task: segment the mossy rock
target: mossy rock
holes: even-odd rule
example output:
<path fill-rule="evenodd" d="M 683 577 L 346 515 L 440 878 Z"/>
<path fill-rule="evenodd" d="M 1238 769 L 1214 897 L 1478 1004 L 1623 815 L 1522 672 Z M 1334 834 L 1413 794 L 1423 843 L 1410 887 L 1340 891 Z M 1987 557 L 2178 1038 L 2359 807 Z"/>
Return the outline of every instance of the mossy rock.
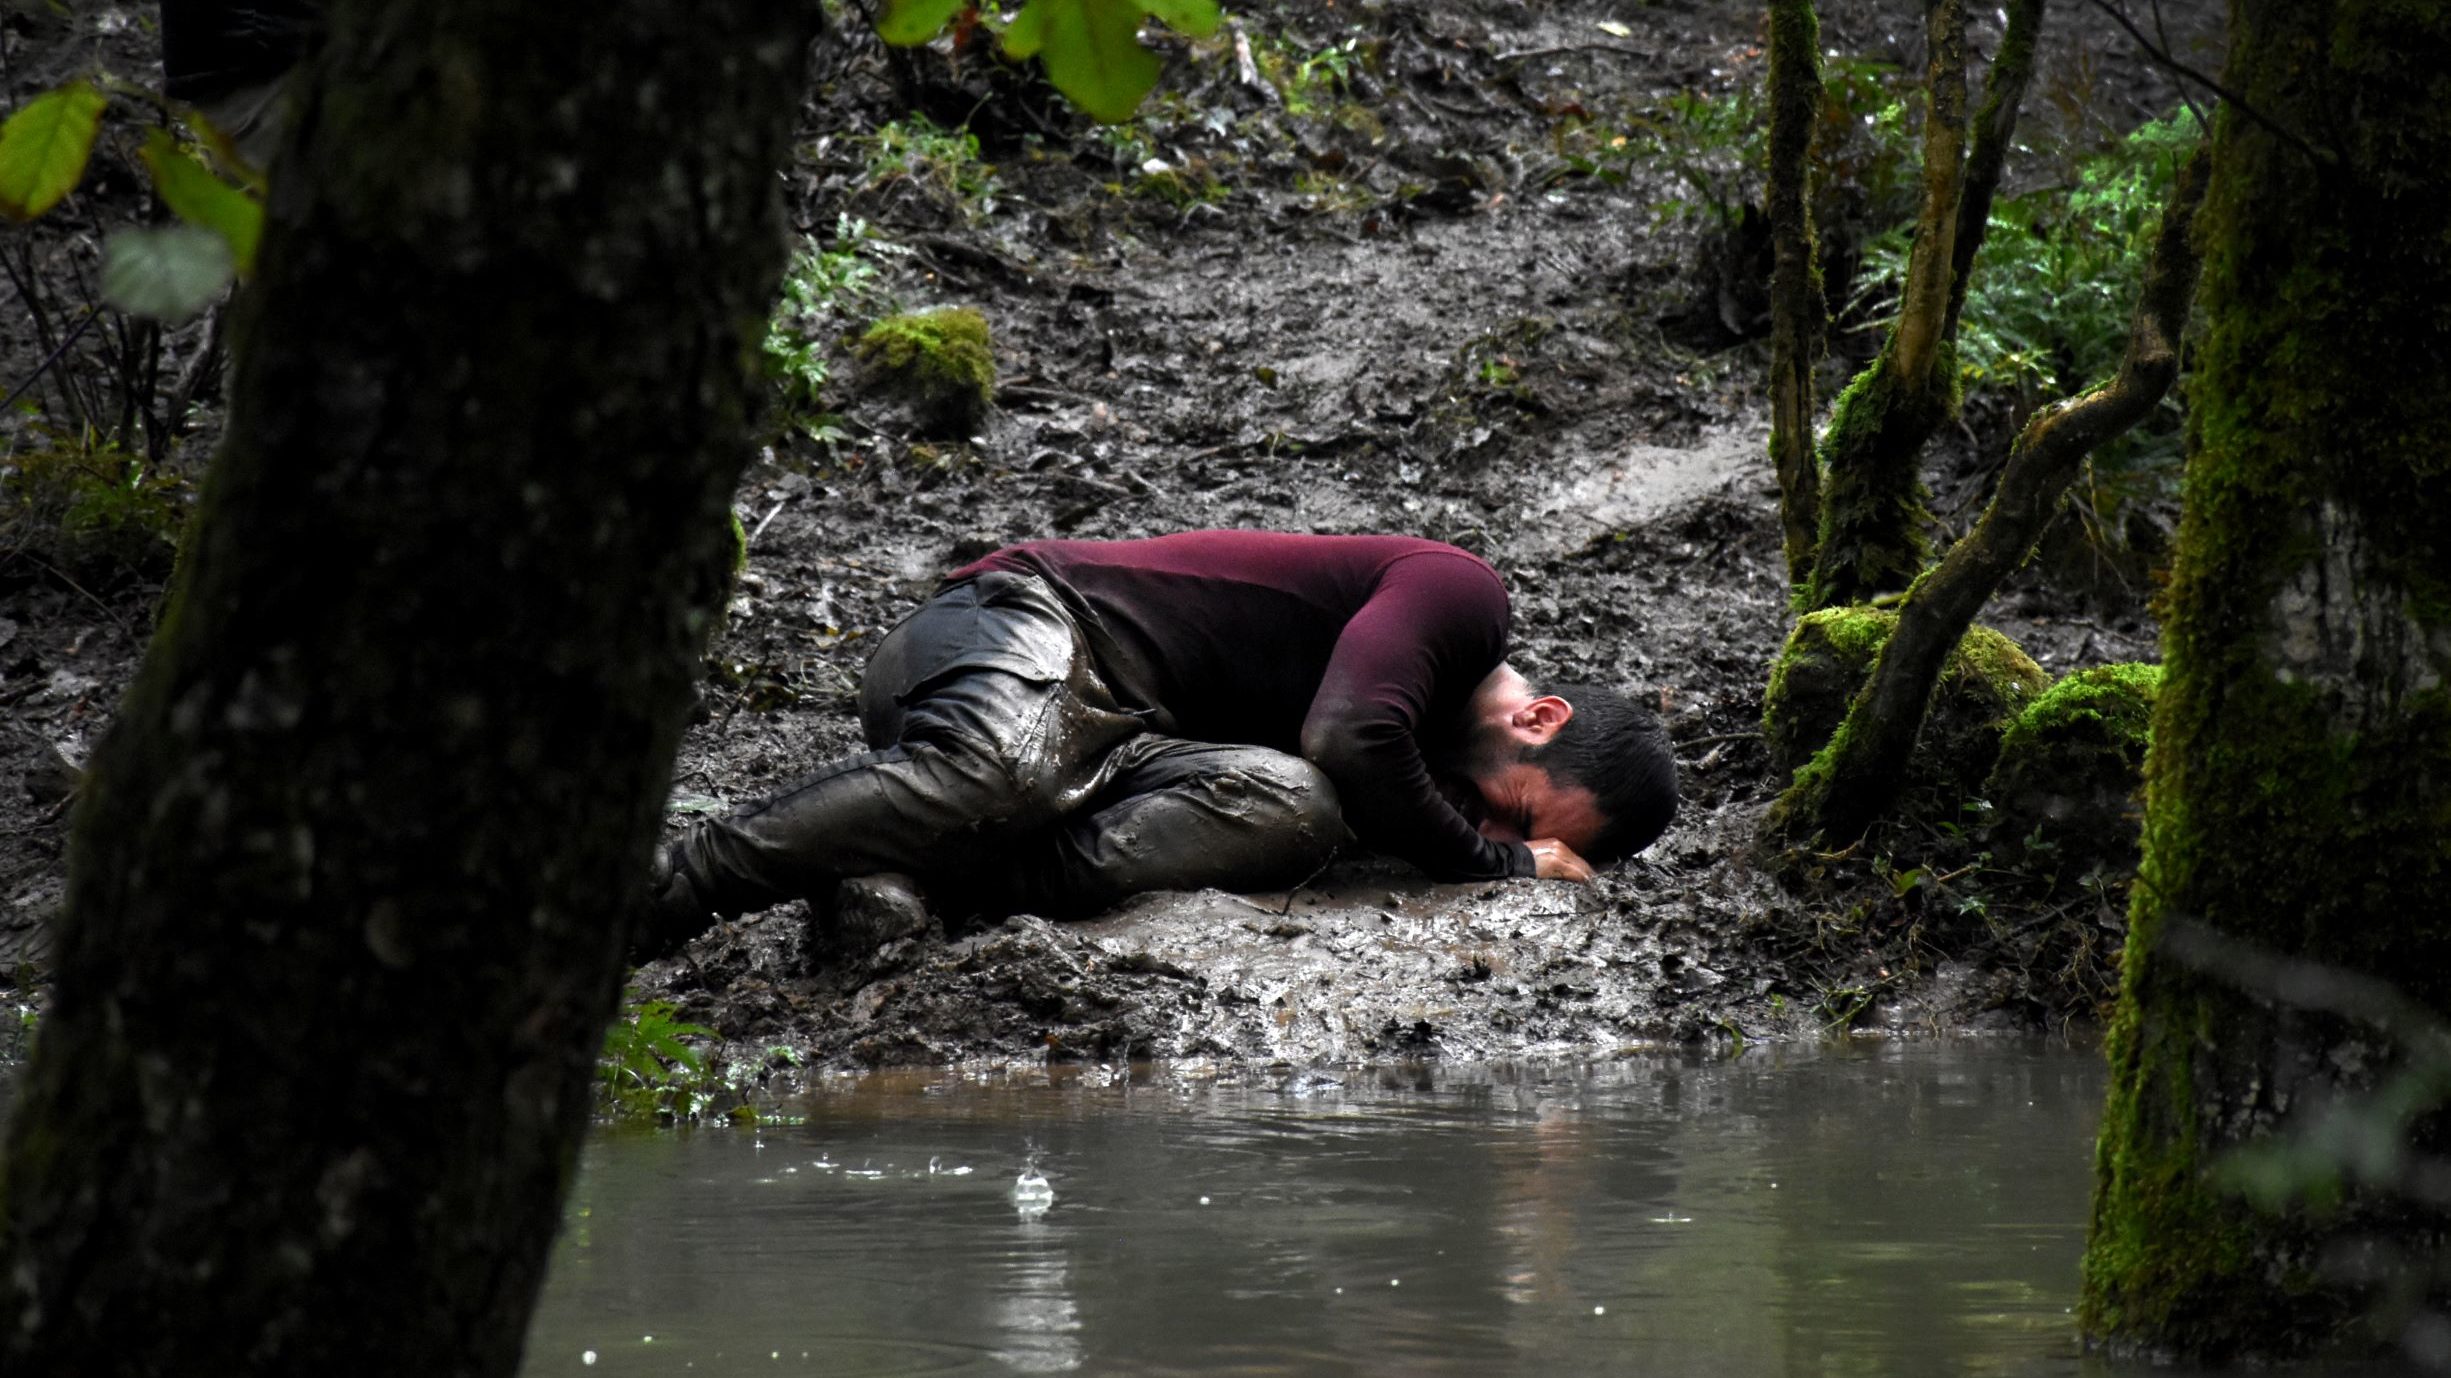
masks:
<path fill-rule="evenodd" d="M 854 349 L 870 385 L 907 405 L 916 423 L 928 435 L 949 439 L 968 437 L 982 424 L 993 402 L 994 365 L 987 321 L 978 311 L 966 307 L 890 316 L 870 326 Z"/>
<path fill-rule="evenodd" d="M 2138 799 L 2162 674 L 2160 665 L 2127 663 L 2095 667 L 2061 678 L 2016 717 L 2003 736 L 1998 760 L 1983 790 L 1995 808 L 1994 839 L 2004 854 L 2035 861 L 2050 857 L 2066 875 L 2132 873 L 2137 863 L 2140 817 Z"/>
<path fill-rule="evenodd" d="M 2050 678 L 2013 641 L 1990 628 L 1971 626 L 1945 664 L 1917 744 L 1908 787 L 1940 785 L 1965 796 L 1982 781 L 1996 760 L 2002 728 L 2044 692 Z M 1791 773 L 1818 753 L 1836 730 L 1898 620 L 1894 612 L 1862 606 L 1823 609 L 1802 617 L 1774 665 L 1765 699 L 1763 726 L 1774 767 Z"/>

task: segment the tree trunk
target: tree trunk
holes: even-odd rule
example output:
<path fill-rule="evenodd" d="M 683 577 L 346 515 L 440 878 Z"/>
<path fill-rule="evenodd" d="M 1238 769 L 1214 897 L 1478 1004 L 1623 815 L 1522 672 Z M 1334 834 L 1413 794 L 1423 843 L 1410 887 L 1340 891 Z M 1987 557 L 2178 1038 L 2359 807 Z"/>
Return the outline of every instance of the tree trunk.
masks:
<path fill-rule="evenodd" d="M 2119 374 L 2094 390 L 2033 416 L 2012 447 L 1994 496 L 1975 528 L 1953 546 L 1941 564 L 1914 584 L 1899 611 L 1898 629 L 1884 645 L 1871 674 L 1827 748 L 1797 776 L 1769 815 L 1771 830 L 1797 842 L 1818 834 L 1834 845 L 1857 838 L 1895 800 L 1942 666 L 1994 591 L 2027 558 L 2089 454 L 2142 420 L 2165 395 L 2178 373 L 2180 342 L 2196 286 L 2198 261 L 2189 233 L 2206 185 L 2207 160 L 2200 154 L 2187 163 L 2174 187 L 2139 294 L 2127 350 Z"/>
<path fill-rule="evenodd" d="M 1811 575 L 1820 502 L 1819 477 L 1812 438 L 1816 413 L 1814 374 L 1825 348 L 1826 307 L 1809 194 L 1811 144 L 1822 104 L 1818 27 L 1811 0 L 1771 0 L 1769 11 L 1769 159 L 1765 204 L 1773 243 L 1771 367 L 1771 457 L 1780 485 L 1784 552 L 1791 586 L 1801 586 Z"/>
<path fill-rule="evenodd" d="M 338 4 L 324 46 L 299 80 L 256 281 L 242 298 L 230 421 L 164 621 L 95 763 L 77 820 L 52 1003 L 10 1130 L 0 1225 L 0 1371 L 29 1374 L 511 1374 L 586 1119 L 592 1058 L 619 989 L 627 912 L 658 822 L 694 665 L 731 556 L 726 503 L 748 453 L 762 330 L 784 247 L 775 191 L 816 6 L 765 0 L 567 9 L 476 0 Z"/>
<path fill-rule="evenodd" d="M 1920 571 L 1928 550 L 1922 528 L 1927 519 L 1918 467 L 1921 446 L 1955 404 L 1955 369 L 1947 332 L 1958 208 L 1964 173 L 1967 116 L 1964 41 L 1964 0 L 1927 0 L 1928 105 L 1923 144 L 1923 194 L 1900 309 L 1881 353 L 1842 393 L 1819 451 L 1824 480 L 1814 571 L 1802 601 L 1806 611 L 1864 600 L 1884 589 L 1902 588 Z"/>
<path fill-rule="evenodd" d="M 2149 764 L 2144 860 L 2133 903 L 2080 1315 L 2086 1333 L 2119 1349 L 2196 1355 L 2285 1351 L 2336 1338 L 2363 1298 L 2322 1262 L 2353 1237 L 2434 1248 L 2445 1220 L 2352 1184 L 2338 1209 L 2263 1217 L 2221 1191 L 2207 1173 L 2224 1152 L 2371 1076 L 2395 1054 L 2329 1016 L 2287 1008 L 2220 982 L 2167 941 L 2178 932 L 2393 983 L 2436 1014 L 2451 1007 L 2451 687 L 2451 390 L 2443 387 L 2443 305 L 2451 291 L 2451 9 L 2421 0 L 2235 0 L 2227 87 L 2260 118 L 2224 108 L 2202 221 L 2207 329 L 2196 378 L 2178 554 L 2166 600 L 2164 681 Z M 2412 1149 L 2444 1149 L 2439 1112 Z"/>
<path fill-rule="evenodd" d="M 1959 200 L 1952 256 L 1952 282 L 1944 334 L 1954 341 L 1970 285 L 1974 261 L 1987 235 L 1989 219 L 2019 116 L 2022 100 L 2032 74 L 2045 0 L 2009 0 L 2003 38 L 1986 77 L 1985 99 L 1975 117 L 1963 192 Z"/>

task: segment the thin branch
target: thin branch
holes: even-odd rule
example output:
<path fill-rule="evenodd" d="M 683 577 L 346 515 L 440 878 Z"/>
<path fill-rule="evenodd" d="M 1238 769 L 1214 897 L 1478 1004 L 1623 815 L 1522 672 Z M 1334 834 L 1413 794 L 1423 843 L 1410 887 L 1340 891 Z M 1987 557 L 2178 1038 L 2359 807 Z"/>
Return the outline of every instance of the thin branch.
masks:
<path fill-rule="evenodd" d="M 1974 262 L 1985 239 L 2026 90 L 2035 66 L 2037 41 L 2045 10 L 2044 0 L 2009 0 L 2005 32 L 1987 76 L 1985 98 L 1974 120 L 1958 208 L 1944 336 L 1954 341 L 1971 284 Z"/>
<path fill-rule="evenodd" d="M 789 494 L 777 500 L 774 505 L 747 535 L 742 547 L 744 553 L 754 545 L 756 541 L 775 520 L 789 500 Z"/>
<path fill-rule="evenodd" d="M 2265 115 L 2211 77 L 2180 61 L 2158 46 L 2138 28 L 2121 7 L 2115 6 L 2108 0 L 2089 0 L 2093 5 L 2118 23 L 2157 65 L 2199 84 L 2250 119 L 2301 152 L 2319 166 L 2330 167 L 2338 161 L 2335 155 L 2320 148 Z"/>
<path fill-rule="evenodd" d="M 2209 133 L 2211 126 L 2205 114 L 2182 85 L 2179 90 L 2181 102 L 2193 118 L 2199 136 Z M 2164 20 L 2161 0 L 2151 0 L 2156 33 L 2165 51 L 2175 51 L 2175 46 L 2170 40 Z"/>
<path fill-rule="evenodd" d="M 82 318 L 74 328 L 50 352 L 5 398 L 0 398 L 0 410 L 4 410 L 45 374 L 93 323 L 97 316 L 89 313 Z"/>
<path fill-rule="evenodd" d="M 199 350 L 189 359 L 175 379 L 165 413 L 165 430 L 173 436 L 185 433 L 188 413 L 201 389 L 212 379 L 222 353 L 229 303 L 226 298 L 213 307 L 207 324 L 205 338 Z"/>
<path fill-rule="evenodd" d="M 133 643 L 141 646 L 143 642 L 130 622 L 107 602 L 86 588 L 58 566 L 21 548 L 12 554 L 35 565 L 90 602 L 116 625 L 120 632 Z"/>
<path fill-rule="evenodd" d="M 1493 60 L 1499 62 L 1512 62 L 1538 57 L 1559 56 L 1593 52 L 1603 52 L 1638 58 L 1651 58 L 1656 55 L 1636 48 L 1614 44 L 1591 42 L 1516 50 L 1495 54 Z"/>

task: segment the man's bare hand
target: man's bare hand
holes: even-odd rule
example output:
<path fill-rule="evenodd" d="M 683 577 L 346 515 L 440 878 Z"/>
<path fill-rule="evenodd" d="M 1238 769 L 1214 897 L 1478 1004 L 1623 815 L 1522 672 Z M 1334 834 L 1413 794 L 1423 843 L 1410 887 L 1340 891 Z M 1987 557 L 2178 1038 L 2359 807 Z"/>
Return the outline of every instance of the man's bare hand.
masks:
<path fill-rule="evenodd" d="M 1571 848 L 1557 839 L 1537 839 L 1526 843 L 1535 858 L 1537 878 L 1561 879 L 1588 884 L 1594 880 L 1594 869 Z"/>

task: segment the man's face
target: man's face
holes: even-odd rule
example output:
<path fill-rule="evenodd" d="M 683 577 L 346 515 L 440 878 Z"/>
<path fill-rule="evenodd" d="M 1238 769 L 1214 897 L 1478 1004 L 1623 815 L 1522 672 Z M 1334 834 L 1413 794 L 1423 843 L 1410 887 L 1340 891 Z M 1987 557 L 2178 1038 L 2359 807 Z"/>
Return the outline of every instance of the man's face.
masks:
<path fill-rule="evenodd" d="M 1607 821 L 1592 792 L 1582 786 L 1560 783 L 1544 768 L 1519 759 L 1473 772 L 1472 778 L 1486 809 L 1478 831 L 1491 840 L 1525 842 L 1553 838 L 1580 853 L 1599 840 Z"/>

